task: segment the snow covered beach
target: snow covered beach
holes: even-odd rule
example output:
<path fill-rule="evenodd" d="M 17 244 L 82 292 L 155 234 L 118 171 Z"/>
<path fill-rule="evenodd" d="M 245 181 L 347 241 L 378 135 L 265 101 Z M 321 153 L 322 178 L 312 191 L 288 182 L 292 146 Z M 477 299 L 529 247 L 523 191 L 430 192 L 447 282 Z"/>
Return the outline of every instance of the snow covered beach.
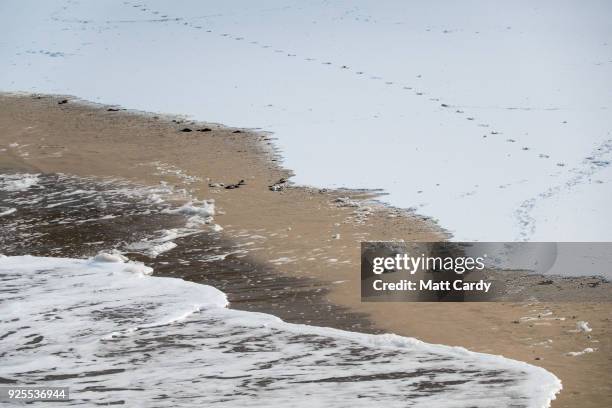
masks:
<path fill-rule="evenodd" d="M 371 304 L 359 302 L 358 255 L 355 249 L 362 240 L 387 239 L 391 236 L 417 240 L 445 239 L 427 220 L 385 207 L 374 207 L 363 193 L 294 187 L 280 181 L 288 176 L 266 151 L 267 136 L 214 125 L 133 113 L 40 95 L 24 96 L 2 96 L 0 168 L 10 171 L 1 176 L 0 207 L 12 211 L 0 217 L 0 245 L 8 256 L 56 257 L 60 264 L 90 265 L 86 260 L 101 251 L 115 250 L 154 269 L 154 276 L 182 279 L 218 288 L 228 295 L 232 309 L 271 314 L 290 322 L 312 326 L 340 328 L 355 333 L 394 333 L 436 344 L 460 345 L 491 355 L 497 354 L 545 367 L 563 381 L 564 391 L 557 395 L 558 407 L 571 406 L 579 397 L 585 406 L 599 406 L 609 364 L 605 358 L 610 348 L 607 303 L 566 303 L 542 302 L 515 304 L 450 305 L 421 303 Z M 542 285 L 537 277 L 533 288 L 554 293 L 556 285 Z M 577 321 L 588 322 L 591 332 L 576 330 Z M 606 286 L 601 285 L 586 290 L 604 294 Z M 8 258 L 9 262 L 26 263 L 24 258 Z M 364 381 L 363 372 L 350 381 Z M 167 319 L 185 315 L 178 310 Z M 143 299 L 129 295 L 124 301 Z M 368 364 L 354 361 L 363 370 Z M 112 375 L 104 380 L 113 384 Z"/>
<path fill-rule="evenodd" d="M 257 128 L 274 132 L 286 166 L 295 172 L 294 182 L 315 186 L 383 189 L 387 203 L 434 217 L 459 240 L 610 241 L 611 222 L 606 211 L 612 204 L 608 188 L 612 179 L 611 102 L 612 36 L 609 2 L 506 2 L 494 5 L 479 1 L 461 2 L 444 1 L 422 5 L 393 2 L 343 1 L 185 2 L 178 4 L 156 0 L 99 2 L 54 0 L 45 2 L 9 1 L 0 5 L 0 20 L 6 32 L 0 44 L 0 90 L 69 94 L 89 100 L 143 110 L 179 114 L 232 126 Z M 582 221 L 578 222 L 572 217 L 579 210 Z"/>
<path fill-rule="evenodd" d="M 127 400 L 161 380 L 155 374 L 168 368 L 165 355 L 146 356 L 129 342 L 168 347 L 186 371 L 171 385 L 177 389 L 197 373 L 183 353 L 192 346 L 185 339 L 197 339 L 196 353 L 220 345 L 205 336 L 210 331 L 237 343 L 237 354 L 291 348 L 297 361 L 280 363 L 279 370 L 305 376 L 299 386 L 268 375 L 255 353 L 250 379 L 235 377 L 246 368 L 227 355 L 215 355 L 215 365 L 227 366 L 232 375 L 207 374 L 220 386 L 244 390 L 244 399 L 214 402 L 247 404 L 271 388 L 270 403 L 287 404 L 289 386 L 310 394 L 313 388 L 325 388 L 322 401 L 334 403 L 330 390 L 347 382 L 348 395 L 390 401 L 408 395 L 419 405 L 444 404 L 449 394 L 483 406 L 493 405 L 490 395 L 508 404 L 545 407 L 563 379 L 564 389 L 554 407 L 598 407 L 607 403 L 611 354 L 609 304 L 537 302 L 514 305 L 369 305 L 358 302 L 356 244 L 367 239 L 442 240 L 447 230 L 457 239 L 498 240 L 609 240 L 610 169 L 609 4 L 512 3 L 493 8 L 477 1 L 407 8 L 400 2 L 231 2 L 222 4 L 112 1 L 103 3 L 56 0 L 42 3 L 9 1 L 0 4 L 0 19 L 7 34 L 0 41 L 0 92 L 26 92 L 20 96 L 0 94 L 0 223 L 5 270 L 3 275 L 24 298 L 2 297 L 4 304 L 37 308 L 37 296 L 56 297 L 72 279 L 92 291 L 109 291 L 109 275 L 117 284 L 107 300 L 118 315 L 85 301 L 85 307 L 103 317 L 95 334 L 112 337 L 78 346 L 86 360 L 92 344 L 110 346 L 102 365 L 121 365 L 121 372 L 89 365 L 79 372 L 66 369 L 84 361 L 74 355 L 58 356 L 66 371 L 56 378 L 49 365 L 38 367 L 50 380 L 84 378 L 80 405 L 136 375 L 142 382 L 120 392 Z M 3 322 L 12 366 L 1 377 L 21 377 L 55 339 L 52 332 L 13 330 L 13 322 Z M 401 367 L 391 373 L 365 364 L 374 352 L 369 344 L 389 341 Z M 198 298 L 228 296 L 241 312 L 184 301 L 173 291 L 194 290 Z M 168 301 L 143 314 L 142 299 L 134 295 L 136 281 L 146 291 L 165 287 Z M 149 266 L 91 260 L 99 250 L 113 249 Z M 303 368 L 321 364 L 301 352 L 330 360 L 327 378 Z M 295 337 L 294 326 L 252 311 L 276 315 L 287 321 L 308 325 L 298 329 L 321 342 Z M 433 343 L 465 346 L 486 356 L 415 341 L 412 336 Z M 150 360 L 127 363 L 113 352 L 142 355 Z M 245 318 L 257 325 L 255 340 L 247 336 Z M 394 332 L 406 337 L 373 337 L 359 333 Z M 45 281 L 26 292 L 28 276 Z M 90 327 L 89 317 L 76 314 L 77 326 Z M 548 280 L 540 280 L 534 289 L 555 290 Z M 336 372 L 347 365 L 356 370 L 344 378 Z M 154 368 L 152 376 L 139 376 L 147 362 Z M 213 401 L 199 393 L 186 395 L 203 403 Z M 67 330 L 66 343 L 84 333 Z M 14 350 L 13 335 L 23 343 L 24 350 Z M 408 213 L 371 201 L 375 197 Z M 122 335 L 126 320 L 138 322 Z M 389 356 L 375 354 L 375 362 L 386 362 Z M 344 332 L 313 327 L 328 326 L 349 330 Z M 455 369 L 468 363 L 474 373 Z M 156 277 L 142 275 L 153 265 Z M 531 365 L 491 356 L 499 354 Z M 88 381 L 105 382 L 98 390 Z M 490 383 L 481 376 L 495 372 Z M 334 346 L 329 356 L 322 344 Z M 87 104 L 86 100 L 114 105 Z"/>

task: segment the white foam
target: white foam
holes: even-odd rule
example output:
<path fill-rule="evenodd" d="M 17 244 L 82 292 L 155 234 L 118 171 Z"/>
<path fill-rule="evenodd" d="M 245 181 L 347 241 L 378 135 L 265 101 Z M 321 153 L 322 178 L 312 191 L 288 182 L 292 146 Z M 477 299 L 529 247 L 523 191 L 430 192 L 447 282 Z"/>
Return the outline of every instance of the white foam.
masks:
<path fill-rule="evenodd" d="M 570 356 L 577 357 L 575 356 L 580 356 L 586 354 L 592 353 L 596 350 L 592 348 L 585 348 L 584 350 L 576 352 L 568 352 L 567 355 Z"/>
<path fill-rule="evenodd" d="M 187 216 L 185 227 L 186 231 L 196 232 L 200 231 L 203 226 L 211 224 L 213 221 L 213 217 L 215 214 L 215 207 L 214 200 L 205 200 L 199 201 L 190 201 L 177 208 L 166 209 L 161 212 L 168 214 L 181 214 Z M 213 231 L 219 232 L 218 227 L 212 226 Z"/>
<path fill-rule="evenodd" d="M 191 201 L 182 205 L 176 209 L 169 209 L 164 211 L 165 213 L 174 214 L 180 214 L 192 216 L 198 216 L 206 218 L 215 216 L 215 208 L 214 201 L 209 200 L 207 201 Z"/>
<path fill-rule="evenodd" d="M 185 228 L 175 228 L 158 231 L 158 237 L 150 237 L 137 242 L 130 243 L 126 247 L 127 250 L 140 252 L 152 258 L 154 258 L 166 252 L 170 251 L 178 246 L 173 240 L 174 240 L 196 234 L 203 231 L 198 226 L 193 226 L 189 220 L 194 217 L 191 217 L 187 220 Z M 175 210 L 167 210 L 171 212 Z"/>
<path fill-rule="evenodd" d="M 123 400 L 130 406 L 182 406 L 186 401 L 195 406 L 253 406 L 338 407 L 405 406 L 407 399 L 415 407 L 509 406 L 546 407 L 561 387 L 560 381 L 544 369 L 498 356 L 470 352 L 462 348 L 434 345 L 395 335 L 370 335 L 304 325 L 288 324 L 271 315 L 225 309 L 227 297 L 212 287 L 170 278 L 156 277 L 137 272 L 146 266 L 107 256 L 97 258 L 105 261 L 20 256 L 0 259 L 0 272 L 5 290 L 0 301 L 0 316 L 5 337 L 0 340 L 0 352 L 3 356 L 0 374 L 2 378 L 39 384 L 71 386 L 72 404 L 107 403 Z"/>
<path fill-rule="evenodd" d="M 16 208 L 12 208 L 0 207 L 0 217 L 10 215 L 16 212 L 17 210 Z"/>
<path fill-rule="evenodd" d="M 200 177 L 189 175 L 183 170 L 175 166 L 166 163 L 158 162 L 154 162 L 150 164 L 156 167 L 157 173 L 155 174 L 165 176 L 170 175 L 175 177 L 182 181 L 183 183 L 188 184 L 203 180 Z"/>
<path fill-rule="evenodd" d="M 18 174 L 0 174 L 0 190 L 12 192 L 17 191 L 24 191 L 37 184 L 39 180 L 38 174 L 33 174 L 22 173 Z"/>
<path fill-rule="evenodd" d="M 44 175 L 13 174 L 1 176 L 2 185 L 6 187 L 7 193 L 3 195 L 0 210 L 0 217 L 6 217 L 7 223 L 3 225 L 8 231 L 18 229 L 23 230 L 23 222 L 16 217 L 8 217 L 14 213 L 27 213 L 40 206 L 45 210 L 59 208 L 71 209 L 63 212 L 64 216 L 55 221 L 59 224 L 73 224 L 78 225 L 134 215 L 140 216 L 152 214 L 151 212 L 178 215 L 177 220 L 183 227 L 170 228 L 144 234 L 132 234 L 139 240 L 125 243 L 115 247 L 125 251 L 136 252 L 154 258 L 177 247 L 175 240 L 206 231 L 220 232 L 223 228 L 217 224 L 213 224 L 213 216 L 215 212 L 214 200 L 193 200 L 186 202 L 190 197 L 186 192 L 178 192 L 168 186 L 152 187 L 130 184 L 124 180 L 105 178 L 81 178 L 63 175 Z M 117 261 L 116 257 L 122 257 L 119 250 L 112 254 L 100 254 L 97 261 Z M 38 187 L 33 191 L 15 190 L 28 184 L 32 186 L 35 179 Z M 97 217 L 88 218 L 77 215 L 78 211 L 84 214 L 97 214 Z M 103 211 L 87 211 L 87 207 L 103 209 Z M 29 219 L 28 224 L 36 225 L 35 219 Z M 55 184 L 62 187 L 55 190 Z M 178 203 L 184 203 L 177 208 Z M 33 240 L 35 235 L 29 235 Z"/>
<path fill-rule="evenodd" d="M 583 332 L 588 333 L 592 331 L 592 328 L 590 327 L 588 322 L 584 321 L 578 321 L 576 324 L 576 329 L 579 331 Z"/>
<path fill-rule="evenodd" d="M 104 252 L 95 256 L 93 259 L 96 262 L 100 262 L 121 263 L 126 262 L 128 259 L 124 256 L 120 254 L 116 253 L 110 253 Z"/>

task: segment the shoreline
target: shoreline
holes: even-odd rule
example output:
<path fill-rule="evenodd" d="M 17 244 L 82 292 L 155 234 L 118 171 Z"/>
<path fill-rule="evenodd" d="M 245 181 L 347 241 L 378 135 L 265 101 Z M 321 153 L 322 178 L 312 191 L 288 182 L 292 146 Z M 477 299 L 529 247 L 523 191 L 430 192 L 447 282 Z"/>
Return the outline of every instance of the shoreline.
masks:
<path fill-rule="evenodd" d="M 367 317 L 378 329 L 416 338 L 431 343 L 465 347 L 471 350 L 504 356 L 544 367 L 562 379 L 564 389 L 551 406 L 556 407 L 575 406 L 578 400 L 584 406 L 600 406 L 612 401 L 612 387 L 604 382 L 612 366 L 610 335 L 612 308 L 609 303 L 469 304 L 436 304 L 379 304 L 361 303 L 359 294 L 358 245 L 361 240 L 399 239 L 426 240 L 448 239 L 448 234 L 425 217 L 371 202 L 376 193 L 301 187 L 282 181 L 291 177 L 291 171 L 278 166 L 279 155 L 269 135 L 169 116 L 123 110 L 62 97 L 0 94 L 0 122 L 5 131 L 0 137 L 0 167 L 29 168 L 46 173 L 120 177 L 136 182 L 154 185 L 164 181 L 187 190 L 199 199 L 214 198 L 221 211 L 218 221 L 224 229 L 223 234 L 236 245 L 248 245 L 255 262 L 267 265 L 280 275 L 312 279 L 331 289 L 325 298 L 333 304 Z M 577 320 L 587 320 L 594 326 L 590 337 L 568 334 Z M 597 352 L 571 358 L 563 353 L 583 350 L 592 340 L 598 340 Z M 558 320 L 549 320 L 551 311 Z"/>

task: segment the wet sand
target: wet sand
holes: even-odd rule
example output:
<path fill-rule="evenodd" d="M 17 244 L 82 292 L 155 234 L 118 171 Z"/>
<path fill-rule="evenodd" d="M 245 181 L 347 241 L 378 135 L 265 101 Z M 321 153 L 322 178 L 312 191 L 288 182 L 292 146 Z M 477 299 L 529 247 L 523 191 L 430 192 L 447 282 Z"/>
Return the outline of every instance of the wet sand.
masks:
<path fill-rule="evenodd" d="M 199 199 L 215 199 L 219 213 L 214 219 L 224 228 L 221 248 L 247 248 L 249 262 L 230 254 L 218 265 L 228 271 L 233 263 L 248 271 L 265 271 L 269 291 L 235 290 L 236 283 L 223 287 L 223 275 L 216 282 L 203 279 L 196 271 L 180 275 L 187 279 L 212 284 L 228 292 L 233 307 L 241 307 L 240 297 L 255 293 L 262 295 L 254 302 L 244 302 L 243 308 L 269 312 L 291 322 L 329 325 L 357 331 L 388 331 L 434 343 L 463 346 L 472 350 L 502 355 L 542 366 L 562 379 L 564 389 L 553 403 L 554 407 L 601 407 L 612 405 L 612 387 L 608 378 L 612 368 L 612 303 L 596 302 L 430 304 L 426 303 L 361 303 L 359 287 L 359 242 L 365 240 L 441 240 L 449 235 L 429 219 L 383 206 L 370 201 L 375 196 L 374 192 L 326 190 L 293 186 L 285 181 L 292 174 L 281 166 L 271 135 L 153 114 L 133 112 L 79 102 L 67 97 L 1 95 L 0 101 L 0 169 L 94 176 L 119 177 L 137 183 L 156 185 L 163 181 L 185 189 Z M 317 294 L 295 304 L 272 301 L 265 293 L 278 292 L 288 299 L 298 298 L 296 293 Z M 310 311 L 316 303 L 330 308 L 326 318 L 317 320 Z M 588 321 L 593 329 L 591 333 L 575 332 L 576 321 Z M 593 347 L 594 352 L 578 356 L 568 354 Z M 174 274 L 169 265 L 157 273 Z M 333 319 L 334 315 L 346 314 L 347 319 Z"/>

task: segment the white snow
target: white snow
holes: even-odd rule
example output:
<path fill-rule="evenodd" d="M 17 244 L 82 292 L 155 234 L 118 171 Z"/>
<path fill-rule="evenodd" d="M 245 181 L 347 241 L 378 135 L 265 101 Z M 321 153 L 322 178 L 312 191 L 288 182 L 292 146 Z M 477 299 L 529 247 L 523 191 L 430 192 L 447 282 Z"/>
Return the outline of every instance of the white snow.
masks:
<path fill-rule="evenodd" d="M 382 198 L 391 204 L 435 217 L 459 239 L 561 241 L 612 241 L 611 195 L 612 127 L 610 79 L 612 37 L 611 2 L 504 1 L 447 1 L 417 3 L 365 1 L 310 2 L 277 0 L 217 2 L 115 1 L 95 2 L 8 0 L 0 4 L 0 22 L 4 33 L 0 50 L 0 90 L 61 93 L 142 110 L 181 114 L 242 128 L 251 127 L 273 132 L 289 167 L 296 172 L 295 182 L 326 187 L 382 188 L 390 194 Z"/>

